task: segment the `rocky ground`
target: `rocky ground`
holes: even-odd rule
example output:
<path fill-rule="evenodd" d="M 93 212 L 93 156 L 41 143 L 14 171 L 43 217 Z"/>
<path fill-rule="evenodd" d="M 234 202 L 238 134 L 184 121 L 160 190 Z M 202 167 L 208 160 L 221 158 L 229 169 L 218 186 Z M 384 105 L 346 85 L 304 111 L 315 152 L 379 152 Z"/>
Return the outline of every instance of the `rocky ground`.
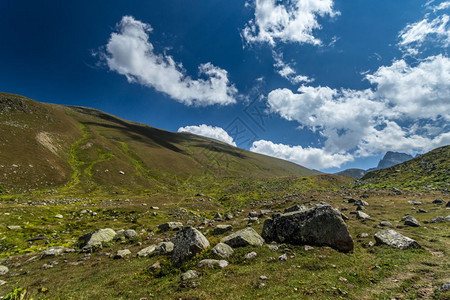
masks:
<path fill-rule="evenodd" d="M 284 194 L 253 202 L 239 208 L 226 208 L 220 201 L 199 193 L 182 200 L 170 201 L 142 197 L 109 199 L 101 198 L 39 199 L 13 198 L 2 201 L 0 205 L 0 294 L 4 296 L 15 290 L 16 294 L 25 293 L 35 299 L 213 299 L 302 298 L 331 299 L 337 298 L 360 299 L 447 299 L 450 295 L 450 262 L 448 258 L 450 246 L 450 198 L 449 194 L 410 192 L 395 190 L 358 190 L 344 189 L 339 191 Z"/>

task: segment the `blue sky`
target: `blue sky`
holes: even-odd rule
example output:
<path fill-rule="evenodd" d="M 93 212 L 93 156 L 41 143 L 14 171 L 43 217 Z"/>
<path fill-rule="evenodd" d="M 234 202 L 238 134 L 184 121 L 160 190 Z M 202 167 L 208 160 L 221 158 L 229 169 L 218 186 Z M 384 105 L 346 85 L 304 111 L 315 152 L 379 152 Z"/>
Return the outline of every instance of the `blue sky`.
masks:
<path fill-rule="evenodd" d="M 450 143 L 450 62 L 448 55 L 450 40 L 450 1 L 415 1 L 369 0 L 365 1 L 321 0 L 174 1 L 44 1 L 2 0 L 0 4 L 2 15 L 0 19 L 0 91 L 22 94 L 40 101 L 93 107 L 127 119 L 172 131 L 187 131 L 216 138 L 245 149 L 286 159 L 311 168 L 332 172 L 350 167 L 367 168 L 375 166 L 382 155 L 389 150 L 417 154 Z"/>

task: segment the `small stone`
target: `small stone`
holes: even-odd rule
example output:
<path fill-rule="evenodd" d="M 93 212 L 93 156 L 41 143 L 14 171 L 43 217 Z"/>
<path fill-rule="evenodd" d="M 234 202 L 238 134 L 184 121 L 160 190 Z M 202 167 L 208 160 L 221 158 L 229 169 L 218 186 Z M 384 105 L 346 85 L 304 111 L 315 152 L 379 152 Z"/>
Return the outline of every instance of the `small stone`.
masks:
<path fill-rule="evenodd" d="M 354 203 L 355 206 L 367 206 L 369 205 L 368 202 L 367 202 L 363 200 L 356 200 Z"/>
<path fill-rule="evenodd" d="M 432 201 L 432 203 L 437 205 L 441 205 L 445 202 L 441 199 L 436 199 Z"/>
<path fill-rule="evenodd" d="M 155 250 L 161 255 L 168 255 L 172 253 L 174 249 L 174 243 L 169 241 L 170 242 L 162 242 L 157 245 Z"/>
<path fill-rule="evenodd" d="M 149 246 L 140 250 L 137 254 L 138 257 L 146 257 L 153 253 L 156 249 L 156 246 L 154 245 L 150 245 L 152 246 Z"/>
<path fill-rule="evenodd" d="M 257 253 L 255 252 L 250 252 L 248 253 L 243 257 L 247 260 L 251 260 L 257 257 Z"/>
<path fill-rule="evenodd" d="M 214 220 L 217 221 L 222 221 L 222 215 L 220 213 L 216 213 L 215 217 L 214 215 Z"/>
<path fill-rule="evenodd" d="M 22 227 L 17 225 L 11 225 L 7 226 L 7 229 L 10 230 L 17 230 L 22 229 Z"/>
<path fill-rule="evenodd" d="M 296 204 L 293 206 L 289 207 L 284 210 L 284 213 L 287 213 L 297 211 L 301 211 L 306 210 L 306 207 L 302 205 Z"/>
<path fill-rule="evenodd" d="M 126 238 L 129 239 L 136 237 L 137 235 L 136 231 L 132 229 L 127 229 L 129 230 L 125 230 L 123 233 Z"/>
<path fill-rule="evenodd" d="M 58 214 L 54 216 L 54 218 L 61 219 L 63 219 L 63 215 L 59 214 Z"/>
<path fill-rule="evenodd" d="M 314 247 L 307 245 L 305 245 L 304 248 L 305 251 L 310 251 L 314 250 Z"/>
<path fill-rule="evenodd" d="M 0 276 L 7 274 L 9 272 L 9 268 L 5 266 L 1 265 L 0 266 Z"/>
<path fill-rule="evenodd" d="M 231 213 L 227 212 L 226 214 L 225 212 L 224 218 L 225 216 L 225 220 L 229 220 L 233 219 L 233 215 Z"/>
<path fill-rule="evenodd" d="M 200 273 L 198 271 L 192 270 L 185 271 L 187 272 L 181 274 L 181 277 L 182 281 L 186 281 L 198 278 L 200 275 Z"/>
<path fill-rule="evenodd" d="M 125 250 L 118 250 L 115 256 L 113 257 L 116 259 L 120 259 L 125 257 L 131 254 L 131 251 L 127 249 L 123 249 Z"/>
<path fill-rule="evenodd" d="M 150 209 L 155 210 L 159 210 L 159 207 L 155 206 L 150 206 Z"/>
<path fill-rule="evenodd" d="M 357 211 L 356 215 L 357 219 L 364 220 L 369 220 L 372 218 L 369 215 L 361 211 Z"/>
<path fill-rule="evenodd" d="M 366 233 L 361 233 L 356 236 L 359 238 L 367 238 L 370 236 Z"/>
<path fill-rule="evenodd" d="M 280 248 L 276 245 L 273 245 L 269 244 L 267 246 L 270 250 L 275 251 L 276 251 Z"/>
<path fill-rule="evenodd" d="M 433 218 L 430 223 L 440 223 L 445 221 L 445 218 L 441 216 L 436 216 L 438 217 Z"/>
<path fill-rule="evenodd" d="M 0 281 L 0 286 L 2 286 L 8 283 L 6 282 L 8 281 L 1 280 Z"/>
<path fill-rule="evenodd" d="M 287 254 L 286 253 L 281 255 L 278 257 L 278 260 L 283 261 L 287 261 Z"/>
<path fill-rule="evenodd" d="M 41 267 L 44 269 L 48 269 L 53 268 L 53 265 L 49 264 L 45 264 Z"/>
<path fill-rule="evenodd" d="M 409 200 L 408 203 L 412 205 L 422 205 L 422 202 L 421 201 Z"/>
<path fill-rule="evenodd" d="M 428 211 L 423 209 L 418 209 L 417 212 L 420 213 L 428 213 Z"/>
<path fill-rule="evenodd" d="M 154 272 L 155 272 L 161 269 L 161 266 L 159 261 L 156 262 L 149 267 L 149 271 Z"/>
<path fill-rule="evenodd" d="M 250 211 L 248 215 L 249 218 L 258 218 L 258 213 L 255 211 Z"/>
<path fill-rule="evenodd" d="M 262 275 L 258 278 L 261 280 L 267 280 L 268 279 L 267 276 L 263 275 Z"/>
<path fill-rule="evenodd" d="M 445 292 L 450 291 L 450 282 L 446 282 L 446 284 L 445 282 L 439 290 L 442 292 Z"/>
<path fill-rule="evenodd" d="M 229 263 L 225 260 L 206 259 L 204 259 L 199 262 L 197 266 L 200 268 L 206 267 L 211 268 L 213 268 L 217 266 L 221 268 L 223 268 L 227 267 Z"/>
<path fill-rule="evenodd" d="M 413 216 L 409 215 L 408 215 L 403 218 L 404 224 L 404 225 L 414 227 L 419 227 L 420 225 L 420 224 Z"/>
<path fill-rule="evenodd" d="M 392 223 L 391 223 L 387 221 L 381 221 L 379 224 L 379 226 L 384 227 L 393 227 Z"/>
<path fill-rule="evenodd" d="M 348 280 L 347 279 L 343 277 L 339 277 L 339 280 L 342 282 L 348 282 Z"/>

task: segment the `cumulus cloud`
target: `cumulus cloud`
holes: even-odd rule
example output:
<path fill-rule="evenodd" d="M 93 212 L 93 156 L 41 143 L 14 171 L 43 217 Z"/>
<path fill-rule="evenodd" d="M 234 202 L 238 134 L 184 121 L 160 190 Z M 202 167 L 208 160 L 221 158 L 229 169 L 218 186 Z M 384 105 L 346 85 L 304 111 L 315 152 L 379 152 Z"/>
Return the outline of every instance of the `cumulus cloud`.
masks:
<path fill-rule="evenodd" d="M 399 47 L 406 53 L 412 55 L 417 55 L 420 49 L 426 41 L 432 42 L 444 47 L 448 47 L 450 44 L 450 17 L 446 14 L 438 15 L 433 19 L 427 14 L 423 20 L 406 26 L 399 34 Z M 438 12 L 450 8 L 450 2 L 444 2 L 434 8 L 434 12 Z"/>
<path fill-rule="evenodd" d="M 226 105 L 236 103 L 235 97 L 238 91 L 229 80 L 227 71 L 208 62 L 200 65 L 198 69 L 200 78 L 194 79 L 187 75 L 181 63 L 176 63 L 172 56 L 155 53 L 155 49 L 149 39 L 149 35 L 152 31 L 151 26 L 135 19 L 130 16 L 124 16 L 117 26 L 117 32 L 112 33 L 106 46 L 105 59 L 109 69 L 125 76 L 129 82 L 135 82 L 155 89 L 186 105 L 205 106 L 217 104 Z"/>
<path fill-rule="evenodd" d="M 293 146 L 282 144 L 276 144 L 270 141 L 262 140 L 253 142 L 250 151 L 283 159 L 314 169 L 323 169 L 335 167 L 339 167 L 344 163 L 352 161 L 353 159 L 352 155 L 338 153 L 332 154 L 328 153 L 322 149 L 316 148 L 304 148 L 301 146 Z"/>
<path fill-rule="evenodd" d="M 274 62 L 274 67 L 277 73 L 281 76 L 286 79 L 293 84 L 298 84 L 303 82 L 308 83 L 313 82 L 314 80 L 304 75 L 298 75 L 291 65 L 283 61 L 283 55 L 279 54 L 274 51 L 273 56 L 275 63 Z"/>
<path fill-rule="evenodd" d="M 412 128 L 417 121 L 426 119 L 430 128 L 441 122 L 447 123 L 450 118 L 450 60 L 446 57 L 440 55 L 427 58 L 415 66 L 410 66 L 403 60 L 394 61 L 391 66 L 382 66 L 375 73 L 366 75 L 366 79 L 372 84 L 373 88 L 364 90 L 334 89 L 327 87 L 300 86 L 296 94 L 288 89 L 277 89 L 270 92 L 268 96 L 268 104 L 270 111 L 279 114 L 283 119 L 296 121 L 305 127 L 320 134 L 324 139 L 324 152 L 329 154 L 350 153 L 360 156 L 368 156 L 390 150 L 401 151 L 409 153 L 428 150 L 448 143 L 448 132 L 433 133 L 419 128 Z"/>
<path fill-rule="evenodd" d="M 197 126 L 192 126 L 180 127 L 177 132 L 187 132 L 215 139 L 224 142 L 233 146 L 237 146 L 233 139 L 224 129 L 220 127 L 216 127 L 204 124 Z"/>
<path fill-rule="evenodd" d="M 332 17 L 340 13 L 333 9 L 333 0 L 293 0 L 286 3 L 281 3 L 275 0 L 255 0 L 254 6 L 255 10 L 254 18 L 248 22 L 242 32 L 242 36 L 246 42 L 250 43 L 261 42 L 266 42 L 273 46 L 276 44 L 276 41 L 302 43 L 316 45 L 321 45 L 321 41 L 313 35 L 314 30 L 321 29 L 321 25 L 318 22 L 317 18 L 327 16 Z"/>

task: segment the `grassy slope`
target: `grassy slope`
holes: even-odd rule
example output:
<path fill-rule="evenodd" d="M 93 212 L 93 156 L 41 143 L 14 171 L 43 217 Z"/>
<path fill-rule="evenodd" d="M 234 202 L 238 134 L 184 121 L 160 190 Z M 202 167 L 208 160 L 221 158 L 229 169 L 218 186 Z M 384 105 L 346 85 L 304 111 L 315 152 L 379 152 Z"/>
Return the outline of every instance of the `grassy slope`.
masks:
<path fill-rule="evenodd" d="M 450 189 L 450 146 L 445 146 L 433 150 L 411 160 L 386 169 L 370 172 L 361 179 L 363 186 L 383 188 L 395 187 L 405 189 Z"/>
<path fill-rule="evenodd" d="M 186 133 L 174 133 L 127 121 L 94 109 L 40 103 L 24 97 L 0 92 L 0 161 L 4 162 L 1 166 L 3 176 L 0 183 L 1 189 L 11 194 L 35 191 L 35 193 L 53 193 L 55 188 L 64 193 L 129 193 L 134 191 L 165 192 L 190 181 L 207 181 L 213 178 L 240 178 L 244 177 L 263 178 L 298 175 L 304 176 L 320 174 L 319 173 L 289 162 L 246 151 L 215 140 Z"/>

